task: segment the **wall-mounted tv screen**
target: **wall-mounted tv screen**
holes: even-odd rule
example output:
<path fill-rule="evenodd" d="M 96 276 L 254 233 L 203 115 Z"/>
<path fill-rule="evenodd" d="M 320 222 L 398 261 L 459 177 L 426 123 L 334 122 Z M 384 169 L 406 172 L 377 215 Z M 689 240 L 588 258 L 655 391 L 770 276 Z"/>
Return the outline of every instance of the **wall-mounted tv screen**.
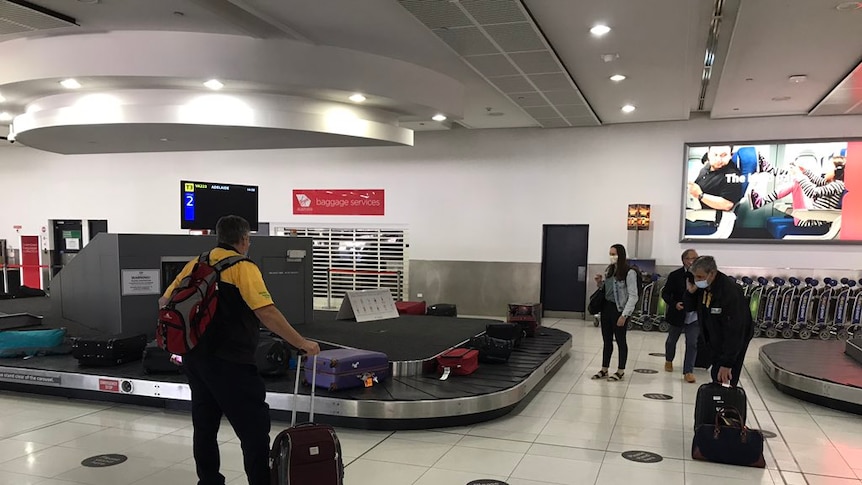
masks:
<path fill-rule="evenodd" d="M 681 241 L 783 243 L 862 243 L 862 140 L 807 141 L 687 144 L 685 148 L 686 163 L 683 188 Z"/>
<path fill-rule="evenodd" d="M 224 215 L 235 215 L 243 217 L 249 222 L 252 231 L 258 231 L 258 187 L 233 184 L 187 181 L 180 181 L 181 207 L 181 228 L 196 230 L 215 230 L 217 221 Z"/>

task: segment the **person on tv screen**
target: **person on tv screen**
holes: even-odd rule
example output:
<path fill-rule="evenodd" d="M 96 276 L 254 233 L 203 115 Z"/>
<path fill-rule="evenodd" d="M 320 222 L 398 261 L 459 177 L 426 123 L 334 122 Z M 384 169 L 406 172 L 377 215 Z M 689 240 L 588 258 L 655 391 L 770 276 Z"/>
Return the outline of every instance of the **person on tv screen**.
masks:
<path fill-rule="evenodd" d="M 688 183 L 688 191 L 690 195 L 698 200 L 704 209 L 713 209 L 717 211 L 715 224 L 720 222 L 722 212 L 731 211 L 742 197 L 743 193 L 742 189 L 743 177 L 737 166 L 731 162 L 733 146 L 723 145 L 725 146 L 710 146 L 707 153 L 708 162 L 703 167 L 694 182 Z"/>
<path fill-rule="evenodd" d="M 843 155 L 837 153 L 830 156 L 832 168 L 822 176 L 813 172 L 810 168 L 804 168 L 798 165 L 792 165 L 790 172 L 793 177 L 793 184 L 764 196 L 754 191 L 750 194 L 749 199 L 752 209 L 758 209 L 791 193 L 796 189 L 812 203 L 806 205 L 794 203 L 793 209 L 840 210 L 842 200 L 846 190 L 844 182 L 844 168 L 847 160 Z M 797 226 L 807 227 L 829 224 L 825 221 L 813 220 L 802 221 L 797 219 L 795 222 Z"/>

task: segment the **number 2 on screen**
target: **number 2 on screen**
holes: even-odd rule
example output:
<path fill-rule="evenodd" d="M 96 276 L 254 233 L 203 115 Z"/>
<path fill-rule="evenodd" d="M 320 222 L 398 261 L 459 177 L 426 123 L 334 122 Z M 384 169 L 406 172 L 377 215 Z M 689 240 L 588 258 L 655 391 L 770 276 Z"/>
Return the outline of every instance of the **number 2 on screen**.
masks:
<path fill-rule="evenodd" d="M 186 207 L 194 207 L 194 194 L 192 193 L 188 193 L 186 194 L 185 195 L 186 203 Z"/>

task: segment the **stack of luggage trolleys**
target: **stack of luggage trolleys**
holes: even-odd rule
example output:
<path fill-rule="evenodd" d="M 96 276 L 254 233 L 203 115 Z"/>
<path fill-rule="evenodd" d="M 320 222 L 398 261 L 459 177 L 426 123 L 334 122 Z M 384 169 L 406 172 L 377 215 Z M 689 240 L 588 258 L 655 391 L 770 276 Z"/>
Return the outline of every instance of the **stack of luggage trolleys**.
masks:
<path fill-rule="evenodd" d="M 781 337 L 787 339 L 796 337 L 805 340 L 815 337 L 825 341 L 834 338 L 845 340 L 854 335 L 858 335 L 862 329 L 862 280 L 858 287 L 856 281 L 843 278 L 839 281 L 832 278 L 824 278 L 822 287 L 819 280 L 812 278 L 799 279 L 794 277 L 786 279 L 775 277 L 770 280 L 761 276 L 756 279 L 742 277 L 736 280 L 742 286 L 749 303 L 755 325 L 754 337 L 765 336 L 769 338 Z"/>

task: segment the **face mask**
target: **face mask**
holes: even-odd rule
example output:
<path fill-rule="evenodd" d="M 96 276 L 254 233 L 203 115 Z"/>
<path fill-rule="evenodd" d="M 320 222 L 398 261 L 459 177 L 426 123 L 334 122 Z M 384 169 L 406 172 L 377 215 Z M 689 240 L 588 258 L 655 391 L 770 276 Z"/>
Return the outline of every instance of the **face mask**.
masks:
<path fill-rule="evenodd" d="M 614 256 L 610 256 L 610 263 L 612 264 L 616 264 L 618 260 L 618 256 L 616 255 L 612 255 Z"/>
<path fill-rule="evenodd" d="M 695 286 L 700 289 L 706 289 L 709 285 L 708 281 L 706 280 L 698 280 L 700 281 L 695 281 Z"/>

